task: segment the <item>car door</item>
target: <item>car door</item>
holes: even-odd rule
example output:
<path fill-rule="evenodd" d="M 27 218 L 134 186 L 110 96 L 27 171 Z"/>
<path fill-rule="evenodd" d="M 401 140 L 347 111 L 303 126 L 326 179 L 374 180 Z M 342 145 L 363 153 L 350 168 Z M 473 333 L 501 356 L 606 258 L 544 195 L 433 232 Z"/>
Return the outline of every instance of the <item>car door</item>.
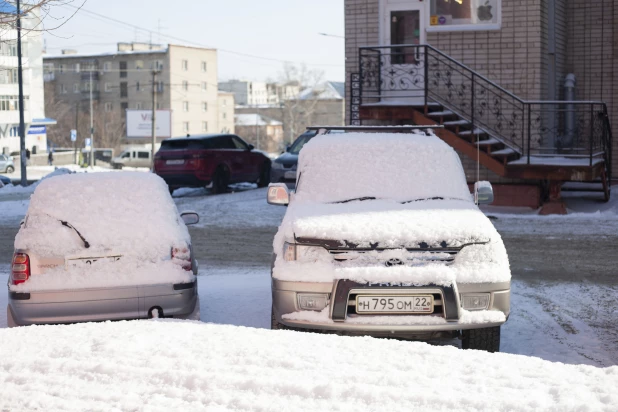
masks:
<path fill-rule="evenodd" d="M 4 171 L 6 167 L 8 162 L 8 158 L 4 155 L 0 155 L 0 171 Z"/>
<path fill-rule="evenodd" d="M 224 163 L 228 168 L 230 173 L 229 178 L 229 183 L 233 183 L 243 181 L 243 166 L 242 158 L 239 154 L 239 150 L 237 150 L 231 135 L 225 135 L 223 136 L 215 137 L 215 146 L 220 156 L 220 163 Z"/>
<path fill-rule="evenodd" d="M 247 181 L 252 182 L 258 179 L 260 171 L 260 166 L 261 165 L 257 164 L 256 153 L 253 153 L 248 144 L 241 139 L 240 137 L 233 135 L 232 139 L 242 163 L 242 177 L 243 181 Z"/>
<path fill-rule="evenodd" d="M 142 151 L 138 151 L 137 154 L 137 159 L 136 166 L 139 167 L 150 167 L 150 151 L 144 151 L 146 150 Z"/>

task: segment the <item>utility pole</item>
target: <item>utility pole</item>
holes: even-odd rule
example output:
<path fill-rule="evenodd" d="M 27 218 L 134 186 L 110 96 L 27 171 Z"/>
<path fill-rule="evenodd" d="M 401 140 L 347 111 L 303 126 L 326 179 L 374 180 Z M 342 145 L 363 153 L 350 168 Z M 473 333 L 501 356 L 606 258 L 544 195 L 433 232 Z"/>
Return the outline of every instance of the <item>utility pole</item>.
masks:
<path fill-rule="evenodd" d="M 90 110 L 90 142 L 91 146 L 90 155 L 90 160 L 89 164 L 91 168 L 94 164 L 94 137 L 93 114 L 93 97 L 92 82 L 92 78 L 93 66 L 90 67 L 89 84 Z"/>
<path fill-rule="evenodd" d="M 21 20 L 20 16 L 21 12 L 20 7 L 20 0 L 16 0 L 16 5 L 17 19 L 16 23 L 17 33 L 17 44 L 18 66 L 19 106 L 19 122 L 20 150 L 21 159 L 20 163 L 21 179 L 21 186 L 24 187 L 27 185 L 27 176 L 26 161 L 27 163 L 25 140 L 24 102 L 23 84 L 22 63 L 21 31 Z"/>
<path fill-rule="evenodd" d="M 78 130 L 79 102 L 76 102 L 75 130 L 77 132 Z M 77 153 L 77 139 L 73 142 L 74 146 L 74 156 L 75 164 L 79 164 L 79 161 Z"/>
<path fill-rule="evenodd" d="M 156 80 L 158 71 L 155 67 L 152 72 L 152 116 L 151 114 L 152 119 L 151 132 L 152 136 L 151 145 L 152 145 L 151 150 L 151 169 L 154 173 L 155 142 L 156 144 L 156 109 L 157 99 Z"/>

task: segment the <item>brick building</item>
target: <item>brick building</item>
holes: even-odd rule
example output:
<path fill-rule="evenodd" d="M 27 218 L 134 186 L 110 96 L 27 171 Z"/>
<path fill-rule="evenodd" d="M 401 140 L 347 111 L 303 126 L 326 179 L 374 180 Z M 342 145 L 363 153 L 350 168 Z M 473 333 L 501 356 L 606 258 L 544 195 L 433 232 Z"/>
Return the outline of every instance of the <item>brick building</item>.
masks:
<path fill-rule="evenodd" d="M 446 129 L 437 133 L 461 154 L 469 181 L 476 180 L 476 149 L 480 147 L 481 179 L 491 180 L 506 204 L 525 193 L 528 199 L 521 203 L 533 206 L 549 199 L 559 200 L 561 186 L 567 190 L 571 181 L 600 182 L 596 187 L 608 196 L 610 170 L 618 170 L 618 143 L 610 128 L 618 119 L 618 106 L 614 100 L 618 90 L 618 55 L 613 46 L 618 38 L 618 0 L 547 0 L 345 0 L 346 66 L 347 122 L 354 124 L 408 124 L 414 120 L 418 124 L 442 123 Z"/>

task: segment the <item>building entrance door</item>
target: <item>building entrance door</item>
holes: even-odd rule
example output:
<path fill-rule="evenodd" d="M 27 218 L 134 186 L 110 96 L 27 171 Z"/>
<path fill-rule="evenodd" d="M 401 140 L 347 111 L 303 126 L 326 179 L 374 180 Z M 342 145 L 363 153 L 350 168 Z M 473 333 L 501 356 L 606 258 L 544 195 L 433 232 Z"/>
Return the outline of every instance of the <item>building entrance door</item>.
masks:
<path fill-rule="evenodd" d="M 426 38 L 426 2 L 415 0 L 405 2 L 393 0 L 382 0 L 382 13 L 381 32 L 382 46 L 389 46 L 382 49 L 380 74 L 381 78 L 381 102 L 390 104 L 424 102 L 425 75 L 424 64 L 424 49 L 413 45 L 425 44 Z"/>

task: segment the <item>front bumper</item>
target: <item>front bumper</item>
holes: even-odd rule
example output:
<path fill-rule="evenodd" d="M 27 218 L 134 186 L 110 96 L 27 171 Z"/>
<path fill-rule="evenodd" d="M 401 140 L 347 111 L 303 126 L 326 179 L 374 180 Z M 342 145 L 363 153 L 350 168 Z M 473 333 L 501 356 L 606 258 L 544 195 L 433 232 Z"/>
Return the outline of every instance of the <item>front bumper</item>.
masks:
<path fill-rule="evenodd" d="M 509 315 L 510 309 L 510 282 L 470 284 L 457 284 L 450 287 L 431 285 L 420 287 L 394 286 L 368 286 L 345 280 L 340 280 L 333 283 L 316 283 L 281 281 L 273 278 L 272 287 L 273 314 L 276 321 L 288 327 L 321 331 L 343 332 L 353 334 L 365 334 L 376 336 L 422 337 L 426 333 L 428 338 L 439 332 L 500 326 Z M 442 297 L 442 319 L 436 319 L 435 324 L 427 324 L 420 319 L 426 316 L 438 316 L 436 315 L 418 315 L 414 316 L 419 322 L 412 321 L 408 324 L 376 324 L 371 322 L 363 323 L 363 319 L 378 318 L 380 315 L 357 315 L 349 313 L 348 302 L 350 295 L 367 292 L 374 293 L 434 293 Z M 314 316 L 309 319 L 298 318 L 293 319 L 285 318 L 284 315 L 311 312 L 301 310 L 298 306 L 297 293 L 318 293 L 329 294 L 328 316 Z M 490 293 L 490 301 L 487 310 L 477 312 L 492 312 L 491 315 L 503 314 L 502 320 L 495 321 L 502 316 L 491 316 L 484 320 L 470 322 L 461 309 L 460 295 L 475 293 Z"/>
<path fill-rule="evenodd" d="M 9 292 L 9 303 L 7 307 L 7 316 L 9 325 L 20 326 L 36 324 L 56 324 L 95 321 L 136 319 L 147 318 L 153 308 L 160 309 L 165 317 L 170 317 L 188 315 L 193 312 L 198 298 L 197 287 L 197 280 L 191 283 L 172 285 L 168 284 L 104 288 L 21 293 Z"/>

